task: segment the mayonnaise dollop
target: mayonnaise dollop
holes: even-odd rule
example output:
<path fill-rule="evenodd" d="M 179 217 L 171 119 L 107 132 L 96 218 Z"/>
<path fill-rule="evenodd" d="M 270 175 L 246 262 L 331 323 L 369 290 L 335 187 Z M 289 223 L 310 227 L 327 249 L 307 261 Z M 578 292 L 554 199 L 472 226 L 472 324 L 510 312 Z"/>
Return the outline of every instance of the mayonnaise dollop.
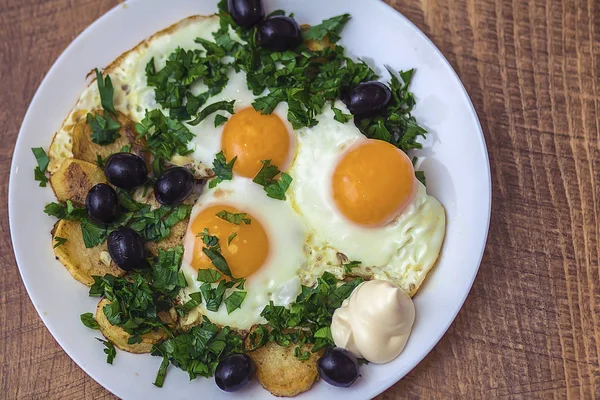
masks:
<path fill-rule="evenodd" d="M 331 332 L 336 346 L 345 348 L 358 357 L 379 364 L 390 362 L 398 356 L 405 347 L 413 325 L 415 317 L 414 305 L 409 295 L 401 289 L 389 282 L 380 280 L 371 280 L 363 283 L 356 287 L 352 293 L 334 313 L 331 328 Z"/>

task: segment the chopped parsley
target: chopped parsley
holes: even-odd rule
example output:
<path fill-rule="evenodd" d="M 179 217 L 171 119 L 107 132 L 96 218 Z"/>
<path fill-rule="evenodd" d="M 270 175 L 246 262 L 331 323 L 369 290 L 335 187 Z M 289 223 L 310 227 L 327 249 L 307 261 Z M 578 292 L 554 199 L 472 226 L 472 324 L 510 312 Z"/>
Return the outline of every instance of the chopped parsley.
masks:
<path fill-rule="evenodd" d="M 31 149 L 36 159 L 37 165 L 34 170 L 34 179 L 39 182 L 39 187 L 45 187 L 48 181 L 48 179 L 45 174 L 46 171 L 49 164 L 49 159 L 46 153 L 40 146 L 39 148 L 33 148 Z"/>
<path fill-rule="evenodd" d="M 260 315 L 267 320 L 266 328 L 268 341 L 273 341 L 283 346 L 296 345 L 298 349 L 304 344 L 313 344 L 312 351 L 314 352 L 322 348 L 334 346 L 329 329 L 334 311 L 340 307 L 342 303 L 363 280 L 362 278 L 356 278 L 347 282 L 340 281 L 329 272 L 325 272 L 318 280 L 318 285 L 314 288 L 302 286 L 302 291 L 293 304 L 288 308 L 281 306 L 275 306 L 272 302 L 264 308 Z"/>
<path fill-rule="evenodd" d="M 344 273 L 348 275 L 348 274 L 352 274 L 354 268 L 360 267 L 361 263 L 360 261 L 351 261 L 343 264 L 344 269 Z"/>
<path fill-rule="evenodd" d="M 93 143 L 101 145 L 107 145 L 112 143 L 121 136 L 118 132 L 121 126 L 115 118 L 117 113 L 114 107 L 114 90 L 110 76 L 103 77 L 102 73 L 97 68 L 95 69 L 98 88 L 101 100 L 101 104 L 104 111 L 104 115 L 88 113 L 86 117 L 86 121 L 92 131 L 91 138 Z"/>
<path fill-rule="evenodd" d="M 262 186 L 269 197 L 279 200 L 285 200 L 286 198 L 285 193 L 289 187 L 292 181 L 292 177 L 282 171 L 279 180 L 275 178 L 280 172 L 276 165 L 271 165 L 271 160 L 263 160 L 261 169 L 252 181 Z"/>
<path fill-rule="evenodd" d="M 231 243 L 233 240 L 237 235 L 237 233 L 235 232 L 231 234 L 228 238 L 228 245 L 231 244 Z"/>
<path fill-rule="evenodd" d="M 220 114 L 217 114 L 214 119 L 214 126 L 217 127 L 223 124 L 228 121 L 228 118 Z"/>
<path fill-rule="evenodd" d="M 237 290 L 239 291 L 235 291 L 228 296 L 224 301 L 228 314 L 232 313 L 235 310 L 241 307 L 242 302 L 243 302 L 246 296 L 246 292 L 245 291 L 241 291 Z"/>
<path fill-rule="evenodd" d="M 232 180 L 233 176 L 233 166 L 236 160 L 237 160 L 237 156 L 228 162 L 226 160 L 224 155 L 222 151 L 216 154 L 213 164 L 213 170 L 215 174 L 215 178 L 212 179 L 209 184 L 209 188 L 213 188 L 221 182 L 227 180 Z"/>
<path fill-rule="evenodd" d="M 202 250 L 206 256 L 210 259 L 212 263 L 220 272 L 229 277 L 232 277 L 232 275 L 227 262 L 223 256 L 222 256 L 218 237 L 209 234 L 207 229 L 203 229 L 205 230 L 197 235 L 203 240 L 203 243 L 207 246 L 202 248 Z"/>
<path fill-rule="evenodd" d="M 218 271 L 214 269 L 200 269 L 198 270 L 197 279 L 198 281 L 203 282 L 214 283 L 220 280 L 222 276 L 222 274 Z"/>
<path fill-rule="evenodd" d="M 201 111 L 198 114 L 196 118 L 193 121 L 187 122 L 191 125 L 196 125 L 199 123 L 211 114 L 218 111 L 226 111 L 233 115 L 234 111 L 234 104 L 235 100 L 230 101 L 222 101 L 211 104 L 207 106 Z"/>
<path fill-rule="evenodd" d="M 303 32 L 303 36 L 304 40 L 313 40 L 317 41 L 322 39 L 328 35 L 330 42 L 335 44 L 340 38 L 340 34 L 344 26 L 350 19 L 350 14 L 343 14 L 338 16 L 330 18 L 317 25 L 312 26 Z"/>
<path fill-rule="evenodd" d="M 68 239 L 56 236 L 54 238 L 55 243 L 53 247 L 54 248 L 56 248 L 65 243 L 69 240 Z"/>
<path fill-rule="evenodd" d="M 209 377 L 213 375 L 220 359 L 232 354 L 243 352 L 243 346 L 242 337 L 228 327 L 220 328 L 204 317 L 204 321 L 199 325 L 192 328 L 186 332 L 182 332 L 176 336 L 154 346 L 152 354 L 167 359 L 174 365 L 189 374 L 190 380 L 200 376 Z M 156 382 L 162 383 L 167 370 L 163 362 L 158 372 Z"/>
<path fill-rule="evenodd" d="M 112 365 L 115 357 L 116 357 L 116 350 L 114 345 L 112 342 L 98 338 L 95 338 L 99 341 L 104 344 L 105 347 L 104 352 L 107 356 L 107 360 L 106 361 L 107 363 Z"/>
<path fill-rule="evenodd" d="M 115 119 L 105 112 L 103 117 L 97 113 L 93 114 L 89 112 L 86 117 L 86 121 L 92 131 L 91 138 L 93 143 L 101 145 L 107 145 L 112 143 L 121 136 L 118 132 L 120 125 Z"/>
<path fill-rule="evenodd" d="M 193 139 L 194 135 L 183 123 L 176 119 L 165 116 L 159 109 L 147 111 L 144 118 L 140 123 L 136 123 L 135 128 L 140 137 L 146 137 L 146 146 L 145 150 L 149 151 L 155 158 L 153 165 L 155 174 L 159 174 L 163 169 L 162 164 L 168 161 L 176 154 L 183 156 L 190 154 L 192 150 L 188 149 L 187 144 Z"/>
<path fill-rule="evenodd" d="M 93 314 L 89 312 L 80 315 L 81 322 L 87 327 L 91 329 L 97 330 L 101 329 Z"/>
<path fill-rule="evenodd" d="M 223 210 L 216 213 L 217 217 L 233 224 L 238 225 L 242 224 L 249 225 L 251 224 L 251 219 L 247 217 L 247 213 L 233 213 Z"/>

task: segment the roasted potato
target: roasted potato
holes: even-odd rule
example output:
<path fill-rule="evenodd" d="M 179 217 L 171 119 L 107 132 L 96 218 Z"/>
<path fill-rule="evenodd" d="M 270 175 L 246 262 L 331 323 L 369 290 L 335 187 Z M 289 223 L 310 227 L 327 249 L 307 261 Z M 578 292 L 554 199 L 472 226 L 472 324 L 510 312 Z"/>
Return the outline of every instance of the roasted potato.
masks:
<path fill-rule="evenodd" d="M 128 341 L 131 336 L 123 328 L 111 324 L 106 317 L 102 308 L 111 302 L 106 299 L 102 299 L 99 303 L 96 310 L 96 320 L 104 337 L 121 350 L 138 354 L 151 352 L 152 346 L 167 338 L 167 333 L 163 330 L 153 331 L 141 336 L 142 342 L 134 344 L 128 344 Z"/>
<path fill-rule="evenodd" d="M 85 247 L 79 221 L 70 220 L 60 220 L 55 226 L 53 233 L 53 246 L 57 237 L 66 239 L 66 242 L 61 244 L 53 249 L 57 258 L 67 269 L 76 280 L 88 286 L 93 284 L 93 280 L 92 275 L 104 276 L 106 274 L 111 274 L 117 276 L 124 275 L 124 271 L 117 267 L 112 263 L 105 243 L 89 249 Z"/>
<path fill-rule="evenodd" d="M 310 353 L 310 359 L 303 361 L 298 359 L 295 355 L 295 346 L 282 347 L 273 342 L 269 342 L 262 347 L 247 354 L 253 359 L 257 367 L 257 377 L 262 386 L 274 395 L 282 397 L 292 397 L 309 390 L 318 378 L 317 361 L 323 352 Z M 312 345 L 304 345 L 301 350 L 310 352 Z M 248 346 L 248 338 L 245 345 Z"/>
<path fill-rule="evenodd" d="M 122 113 L 118 113 L 118 121 L 121 125 L 119 131 L 120 137 L 111 144 L 102 146 L 92 142 L 91 136 L 92 132 L 85 118 L 76 123 L 73 129 L 72 136 L 72 148 L 73 158 L 90 162 L 95 163 L 99 154 L 104 159 L 114 153 L 120 152 L 123 147 L 127 145 L 131 145 L 131 152 L 139 155 L 144 158 L 142 150 L 144 144 L 142 140 L 138 139 L 135 130 L 135 123 Z M 99 109 L 94 112 L 103 113 Z"/>
<path fill-rule="evenodd" d="M 70 200 L 75 204 L 81 206 L 85 204 L 86 197 L 88 192 L 95 184 L 107 182 L 102 169 L 92 163 L 75 159 L 66 159 L 55 173 L 50 178 L 50 183 L 58 200 L 62 202 Z"/>

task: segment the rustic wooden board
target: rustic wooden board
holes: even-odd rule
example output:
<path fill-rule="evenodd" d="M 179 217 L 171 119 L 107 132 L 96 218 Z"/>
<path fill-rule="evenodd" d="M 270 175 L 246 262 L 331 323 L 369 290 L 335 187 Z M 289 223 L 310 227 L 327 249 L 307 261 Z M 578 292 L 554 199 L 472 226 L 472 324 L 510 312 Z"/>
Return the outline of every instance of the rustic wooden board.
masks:
<path fill-rule="evenodd" d="M 393 5 L 425 32 L 447 57 L 466 86 L 476 108 L 486 136 L 492 169 L 493 209 L 488 245 L 479 275 L 461 313 L 439 344 L 409 375 L 379 398 L 384 399 L 424 398 L 431 399 L 485 399 L 496 398 L 583 399 L 600 398 L 600 239 L 600 1 L 594 0 L 390 0 Z M 53 61 L 76 35 L 119 1 L 115 0 L 0 0 L 0 188 L 4 201 L 0 205 L 1 248 L 0 303 L 0 397 L 10 399 L 111 399 L 115 398 L 86 375 L 58 346 L 38 317 L 23 286 L 12 254 L 7 215 L 7 187 L 12 150 L 22 119 L 35 90 Z"/>

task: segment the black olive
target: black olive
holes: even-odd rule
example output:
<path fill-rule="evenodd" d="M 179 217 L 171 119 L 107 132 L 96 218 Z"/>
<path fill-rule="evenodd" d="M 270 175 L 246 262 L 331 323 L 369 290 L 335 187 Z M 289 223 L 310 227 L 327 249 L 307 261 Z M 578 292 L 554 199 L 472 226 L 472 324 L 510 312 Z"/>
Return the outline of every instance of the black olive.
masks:
<path fill-rule="evenodd" d="M 289 17 L 280 15 L 267 18 L 261 23 L 257 32 L 257 40 L 259 45 L 270 50 L 280 52 L 293 49 L 299 45 L 302 41 L 301 31 L 296 21 Z"/>
<path fill-rule="evenodd" d="M 107 239 L 108 249 L 110 255 L 113 261 L 122 269 L 126 271 L 134 269 L 143 268 L 148 266 L 145 256 L 144 243 L 141 237 L 131 228 L 123 226 L 110 233 Z"/>
<path fill-rule="evenodd" d="M 343 99 L 344 102 L 352 114 L 362 116 L 366 116 L 376 114 L 380 112 L 386 108 L 391 98 L 391 90 L 381 82 L 373 81 L 361 83 L 346 93 Z"/>
<path fill-rule="evenodd" d="M 256 370 L 256 366 L 250 357 L 244 354 L 234 354 L 220 360 L 215 371 L 215 381 L 218 387 L 223 390 L 229 392 L 236 391 L 246 386 L 254 377 Z"/>
<path fill-rule="evenodd" d="M 317 366 L 321 378 L 331 385 L 341 387 L 348 387 L 353 384 L 360 375 L 359 370 L 359 365 L 356 357 L 349 350 L 337 347 L 335 348 L 327 349 L 318 361 Z"/>
<path fill-rule="evenodd" d="M 242 27 L 250 27 L 258 23 L 265 15 L 261 0 L 228 0 L 228 9 L 231 16 L 236 24 Z"/>
<path fill-rule="evenodd" d="M 118 200 L 116 192 L 110 185 L 100 183 L 90 189 L 86 197 L 86 205 L 88 217 L 95 223 L 109 223 L 115 220 L 117 212 L 118 204 Z"/>
<path fill-rule="evenodd" d="M 147 181 L 148 170 L 145 161 L 137 155 L 130 153 L 117 153 L 110 156 L 106 161 L 104 173 L 110 183 L 117 187 L 129 190 L 140 186 Z"/>
<path fill-rule="evenodd" d="M 168 170 L 158 178 L 154 186 L 154 193 L 158 202 L 164 205 L 174 205 L 179 204 L 185 200 L 191 193 L 194 187 L 195 181 L 193 174 L 188 169 L 181 167 L 176 167 Z"/>

